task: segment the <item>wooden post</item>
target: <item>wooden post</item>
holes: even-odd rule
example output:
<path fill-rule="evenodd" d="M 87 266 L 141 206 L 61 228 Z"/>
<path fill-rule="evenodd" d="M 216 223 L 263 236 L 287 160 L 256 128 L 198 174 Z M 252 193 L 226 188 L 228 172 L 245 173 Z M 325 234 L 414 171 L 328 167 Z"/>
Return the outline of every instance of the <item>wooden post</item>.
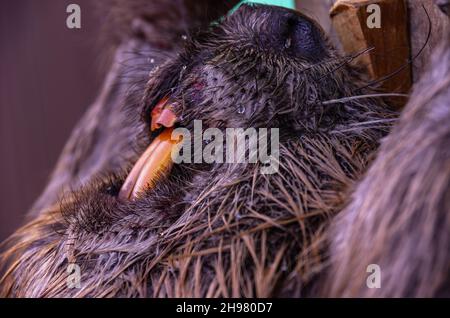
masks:
<path fill-rule="evenodd" d="M 411 67 L 408 63 L 411 57 L 409 40 L 407 7 L 405 1 L 401 0 L 337 0 L 330 12 L 333 25 L 337 32 L 345 53 L 352 54 L 367 48 L 374 47 L 370 52 L 360 56 L 357 60 L 367 66 L 371 78 L 375 81 L 386 77 L 403 67 L 405 68 L 393 77 L 382 82 L 380 88 L 383 92 L 408 93 L 412 84 Z M 402 107 L 407 99 L 393 98 L 388 100 L 395 106 Z"/>

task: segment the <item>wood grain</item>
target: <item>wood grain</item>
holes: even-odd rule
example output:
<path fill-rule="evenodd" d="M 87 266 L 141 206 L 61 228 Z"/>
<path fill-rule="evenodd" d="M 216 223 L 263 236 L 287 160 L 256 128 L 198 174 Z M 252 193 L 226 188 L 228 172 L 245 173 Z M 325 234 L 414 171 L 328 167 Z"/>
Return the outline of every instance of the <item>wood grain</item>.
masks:
<path fill-rule="evenodd" d="M 353 54 L 367 48 L 374 47 L 370 52 L 359 57 L 356 62 L 366 66 L 373 80 L 381 79 L 393 73 L 407 64 L 410 58 L 410 52 L 407 5 L 401 0 L 337 0 L 331 11 L 332 22 L 337 32 L 345 53 Z M 380 89 L 385 92 L 408 93 L 412 84 L 411 69 L 408 65 L 399 73 L 381 84 Z M 371 13 L 366 12 L 369 4 L 378 4 L 381 9 L 381 28 L 369 28 L 367 22 Z M 391 103 L 401 107 L 405 101 L 401 99 L 392 99 Z"/>

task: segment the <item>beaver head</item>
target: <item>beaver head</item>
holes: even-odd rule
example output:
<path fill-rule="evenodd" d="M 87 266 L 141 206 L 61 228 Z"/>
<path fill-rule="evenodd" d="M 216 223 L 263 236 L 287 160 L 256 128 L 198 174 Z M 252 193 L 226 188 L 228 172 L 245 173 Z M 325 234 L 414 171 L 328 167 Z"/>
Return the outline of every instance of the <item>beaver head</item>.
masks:
<path fill-rule="evenodd" d="M 294 136 L 299 133 L 331 129 L 352 123 L 369 119 L 370 113 L 358 103 L 344 103 L 325 106 L 323 102 L 352 95 L 361 83 L 354 69 L 348 65 L 348 58 L 341 57 L 332 46 L 321 28 L 316 22 L 297 11 L 284 8 L 259 5 L 242 5 L 235 13 L 225 18 L 219 23 L 189 38 L 184 49 L 177 57 L 163 64 L 152 73 L 144 100 L 145 105 L 144 118 L 148 123 L 151 118 L 151 110 L 162 99 L 167 96 L 172 100 L 175 112 L 179 120 L 179 125 L 189 127 L 194 120 L 202 120 L 206 127 L 281 127 Z"/>

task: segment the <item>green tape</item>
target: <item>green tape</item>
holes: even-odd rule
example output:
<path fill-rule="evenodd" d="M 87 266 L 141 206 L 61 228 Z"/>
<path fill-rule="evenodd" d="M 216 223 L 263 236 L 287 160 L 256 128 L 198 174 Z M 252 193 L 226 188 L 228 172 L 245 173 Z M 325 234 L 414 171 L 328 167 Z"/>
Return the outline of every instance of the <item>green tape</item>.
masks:
<path fill-rule="evenodd" d="M 288 8 L 293 9 L 295 9 L 295 1 L 293 0 L 245 0 L 242 2 L 248 2 L 259 3 L 263 4 L 279 6 Z"/>
<path fill-rule="evenodd" d="M 229 14 L 231 14 L 238 9 L 241 4 L 246 3 L 258 3 L 262 4 L 280 6 L 292 9 L 295 9 L 295 0 L 243 0 L 231 10 L 230 10 Z"/>

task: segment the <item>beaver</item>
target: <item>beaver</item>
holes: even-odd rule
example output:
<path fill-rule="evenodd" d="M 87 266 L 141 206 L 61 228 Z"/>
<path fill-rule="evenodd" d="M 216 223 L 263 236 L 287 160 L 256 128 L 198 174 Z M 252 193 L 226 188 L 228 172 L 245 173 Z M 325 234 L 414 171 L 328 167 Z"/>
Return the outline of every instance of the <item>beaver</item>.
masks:
<path fill-rule="evenodd" d="M 327 265 L 325 245 L 328 224 L 345 206 L 349 191 L 365 171 L 379 145 L 398 115 L 366 85 L 367 79 L 361 69 L 350 64 L 356 55 L 343 56 L 335 50 L 318 24 L 303 14 L 286 8 L 258 5 L 243 5 L 232 14 L 210 23 L 225 12 L 199 17 L 198 7 L 208 1 L 133 1 L 148 5 L 140 10 L 127 10 L 125 2 L 111 10 L 113 21 L 119 21 L 116 60 L 97 101 L 77 126 L 63 152 L 49 185 L 32 210 L 29 221 L 4 243 L 1 257 L 0 297 L 244 297 L 307 296 L 316 295 L 316 282 Z M 201 120 L 204 128 L 279 128 L 279 170 L 271 174 L 260 173 L 261 163 L 176 163 L 170 171 L 160 175 L 152 188 L 141 188 L 140 195 L 131 199 L 124 189 L 136 163 L 148 147 L 161 137 L 161 130 L 174 126 L 193 131 L 195 120 Z M 155 116 L 162 113 L 166 100 L 170 100 L 170 121 L 155 122 Z M 167 34 L 174 17 L 181 17 L 183 21 L 170 38 Z M 79 270 L 79 282 L 73 286 L 67 283 L 75 265 Z M 187 33 L 186 24 L 203 27 L 195 33 Z M 155 8 L 163 8 L 170 16 L 155 14 Z M 137 18 L 129 18 L 131 11 Z"/>

